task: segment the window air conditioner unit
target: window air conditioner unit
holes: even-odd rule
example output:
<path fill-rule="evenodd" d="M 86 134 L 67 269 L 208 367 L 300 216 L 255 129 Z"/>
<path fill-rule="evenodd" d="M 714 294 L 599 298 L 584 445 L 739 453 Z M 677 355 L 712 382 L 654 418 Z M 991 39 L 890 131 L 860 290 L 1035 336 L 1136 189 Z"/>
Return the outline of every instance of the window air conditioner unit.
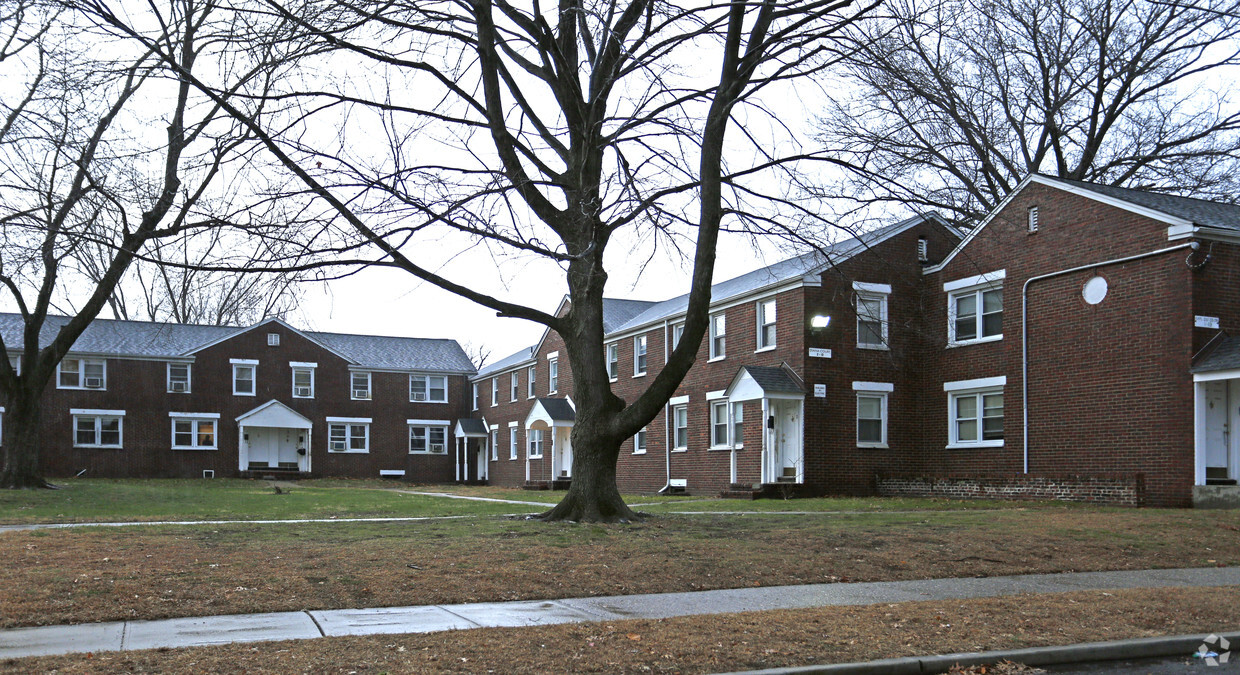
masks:
<path fill-rule="evenodd" d="M 86 377 L 85 380 L 85 388 L 100 388 L 103 386 L 103 382 L 102 378 L 96 377 Z"/>
<path fill-rule="evenodd" d="M 444 444 L 431 444 L 430 449 L 431 453 L 442 454 L 446 452 Z"/>
<path fill-rule="evenodd" d="M 294 395 L 298 397 L 308 398 L 312 396 L 312 389 L 309 387 L 294 387 Z"/>
<path fill-rule="evenodd" d="M 354 389 L 353 392 L 353 398 L 358 399 L 370 400 L 370 394 L 369 390 L 363 389 Z"/>
<path fill-rule="evenodd" d="M 184 382 L 171 382 L 171 391 L 177 393 L 183 393 L 188 391 L 188 383 Z"/>
<path fill-rule="evenodd" d="M 426 401 L 426 394 L 424 393 L 418 392 L 413 394 L 412 400 L 417 401 Z"/>
<path fill-rule="evenodd" d="M 344 451 L 346 448 L 346 443 L 343 441 L 332 441 L 330 444 L 330 450 L 337 452 Z"/>

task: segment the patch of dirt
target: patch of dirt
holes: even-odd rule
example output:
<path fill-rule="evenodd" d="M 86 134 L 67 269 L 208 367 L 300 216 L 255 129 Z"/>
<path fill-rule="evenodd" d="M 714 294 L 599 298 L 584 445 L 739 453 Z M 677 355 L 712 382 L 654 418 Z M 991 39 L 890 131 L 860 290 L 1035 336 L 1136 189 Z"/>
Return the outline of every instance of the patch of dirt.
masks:
<path fill-rule="evenodd" d="M 630 526 L 591 526 L 494 519 L 372 524 L 237 525 L 182 527 L 100 528 L 0 534 L 0 627 L 278 611 L 543 599 L 796 584 L 982 576 L 1044 572 L 1240 565 L 1240 513 L 1212 511 L 1093 511 L 1077 510 L 846 516 L 665 516 Z"/>
<path fill-rule="evenodd" d="M 1236 627 L 1235 608 L 1240 601 L 1240 587 L 1218 588 L 1135 589 L 1028 596 L 743 613 L 658 620 L 604 622 L 529 628 L 484 629 L 425 634 L 358 637 L 7 660 L 0 662 L 0 670 L 18 673 L 91 673 L 101 675 L 156 672 L 377 674 L 382 673 L 703 673 L 861 661 L 927 654 L 995 650 L 1163 635 L 1207 633 Z M 973 674 L 1038 672 L 1000 663 L 984 671 L 979 668 L 958 671 Z"/>

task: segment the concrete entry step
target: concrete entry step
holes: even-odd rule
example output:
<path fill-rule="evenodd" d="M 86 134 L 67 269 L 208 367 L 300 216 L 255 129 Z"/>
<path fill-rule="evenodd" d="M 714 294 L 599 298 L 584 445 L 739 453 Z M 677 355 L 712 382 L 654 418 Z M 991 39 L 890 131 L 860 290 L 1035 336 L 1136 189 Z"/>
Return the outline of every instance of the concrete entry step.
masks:
<path fill-rule="evenodd" d="M 1193 487 L 1193 508 L 1212 509 L 1240 509 L 1240 486 L 1234 485 L 1201 485 Z"/>

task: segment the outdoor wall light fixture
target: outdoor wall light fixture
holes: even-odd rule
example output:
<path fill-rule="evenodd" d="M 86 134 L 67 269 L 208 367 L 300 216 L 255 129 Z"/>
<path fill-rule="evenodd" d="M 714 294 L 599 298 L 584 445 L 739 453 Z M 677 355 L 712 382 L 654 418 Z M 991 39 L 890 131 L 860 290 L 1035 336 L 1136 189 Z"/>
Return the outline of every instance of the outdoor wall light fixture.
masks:
<path fill-rule="evenodd" d="M 820 330 L 829 327 L 832 318 L 828 315 L 816 315 L 812 317 L 810 322 L 811 328 Z"/>

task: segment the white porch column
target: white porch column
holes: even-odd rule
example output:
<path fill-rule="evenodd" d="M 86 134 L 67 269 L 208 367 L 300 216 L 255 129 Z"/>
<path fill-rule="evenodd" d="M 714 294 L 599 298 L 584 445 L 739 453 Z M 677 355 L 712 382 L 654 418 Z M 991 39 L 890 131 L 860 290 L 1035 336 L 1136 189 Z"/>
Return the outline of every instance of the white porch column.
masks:
<path fill-rule="evenodd" d="M 460 439 L 458 438 L 457 446 L 454 450 L 454 480 L 458 482 L 461 480 L 460 473 Z"/>

